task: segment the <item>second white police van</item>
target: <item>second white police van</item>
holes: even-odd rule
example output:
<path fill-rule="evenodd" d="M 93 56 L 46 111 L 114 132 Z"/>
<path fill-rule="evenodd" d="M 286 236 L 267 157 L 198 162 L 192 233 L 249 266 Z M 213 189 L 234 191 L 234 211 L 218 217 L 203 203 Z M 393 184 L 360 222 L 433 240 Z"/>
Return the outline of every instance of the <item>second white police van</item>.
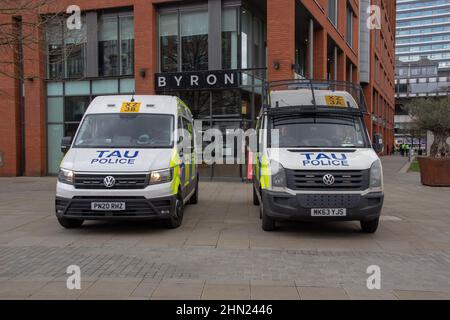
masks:
<path fill-rule="evenodd" d="M 62 150 L 65 154 L 60 166 L 56 190 L 56 215 L 60 224 L 67 229 L 81 226 L 84 220 L 133 219 L 164 219 L 170 229 L 181 225 L 183 217 L 183 207 L 187 202 L 194 204 L 198 202 L 198 171 L 195 162 L 193 119 L 190 110 L 179 98 L 170 96 L 102 96 L 94 99 L 89 106 L 74 137 L 65 137 L 62 142 Z"/>
<path fill-rule="evenodd" d="M 314 221 L 334 220 L 339 221 L 359 221 L 364 232 L 372 233 L 376 231 L 384 199 L 382 165 L 377 153 L 382 152 L 383 148 L 380 134 L 374 135 L 375 143 L 371 143 L 364 121 L 365 107 L 361 88 L 350 83 L 298 80 L 269 83 L 266 89 L 266 103 L 262 110 L 257 124 L 258 146 L 254 162 L 254 185 L 253 200 L 255 205 L 260 205 L 260 215 L 262 219 L 262 228 L 267 231 L 275 229 L 276 221 L 285 220 Z"/>

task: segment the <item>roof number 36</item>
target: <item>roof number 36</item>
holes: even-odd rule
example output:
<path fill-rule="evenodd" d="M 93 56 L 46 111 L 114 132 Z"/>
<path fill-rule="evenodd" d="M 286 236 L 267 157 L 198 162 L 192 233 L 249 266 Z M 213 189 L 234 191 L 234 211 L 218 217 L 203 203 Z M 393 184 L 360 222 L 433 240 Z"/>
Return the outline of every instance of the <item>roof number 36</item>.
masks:
<path fill-rule="evenodd" d="M 122 105 L 120 112 L 123 113 L 137 113 L 139 112 L 141 103 L 139 102 L 124 102 Z"/>

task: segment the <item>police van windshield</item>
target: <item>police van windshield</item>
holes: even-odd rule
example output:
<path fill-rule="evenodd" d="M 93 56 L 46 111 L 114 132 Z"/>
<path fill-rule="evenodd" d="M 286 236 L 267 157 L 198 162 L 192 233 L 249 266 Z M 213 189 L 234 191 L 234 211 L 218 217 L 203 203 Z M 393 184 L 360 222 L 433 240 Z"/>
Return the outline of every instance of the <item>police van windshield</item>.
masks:
<path fill-rule="evenodd" d="M 84 118 L 74 143 L 74 147 L 81 148 L 106 148 L 110 147 L 123 148 L 169 148 L 173 146 L 173 116 L 169 115 L 155 114 L 121 114 L 96 114 L 88 115 Z"/>
<path fill-rule="evenodd" d="M 272 129 L 278 129 L 277 133 L 272 131 L 271 142 L 272 147 L 276 145 L 276 139 L 278 133 L 280 148 L 304 147 L 366 148 L 370 147 L 364 126 L 361 119 L 356 117 L 341 117 L 319 116 L 308 116 L 294 119 L 282 118 L 274 118 L 272 122 Z"/>

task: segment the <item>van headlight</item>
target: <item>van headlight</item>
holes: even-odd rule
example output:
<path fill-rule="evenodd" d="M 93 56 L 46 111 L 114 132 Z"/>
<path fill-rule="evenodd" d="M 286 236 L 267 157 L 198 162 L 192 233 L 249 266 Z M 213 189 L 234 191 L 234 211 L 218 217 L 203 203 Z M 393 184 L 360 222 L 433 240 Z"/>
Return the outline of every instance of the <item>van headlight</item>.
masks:
<path fill-rule="evenodd" d="M 272 184 L 273 187 L 286 187 L 286 173 L 284 168 L 281 164 L 276 161 L 271 161 L 270 168 L 271 168 Z"/>
<path fill-rule="evenodd" d="M 172 173 L 173 169 L 171 168 L 168 169 L 152 171 L 150 172 L 149 185 L 151 185 L 169 182 L 172 180 L 173 175 Z"/>
<path fill-rule="evenodd" d="M 58 180 L 59 182 L 68 184 L 73 185 L 74 176 L 74 172 L 71 170 L 64 169 L 60 168 L 58 175 Z"/>
<path fill-rule="evenodd" d="M 382 168 L 381 162 L 378 158 L 372 165 L 370 169 L 370 188 L 381 188 L 382 186 L 383 181 Z"/>

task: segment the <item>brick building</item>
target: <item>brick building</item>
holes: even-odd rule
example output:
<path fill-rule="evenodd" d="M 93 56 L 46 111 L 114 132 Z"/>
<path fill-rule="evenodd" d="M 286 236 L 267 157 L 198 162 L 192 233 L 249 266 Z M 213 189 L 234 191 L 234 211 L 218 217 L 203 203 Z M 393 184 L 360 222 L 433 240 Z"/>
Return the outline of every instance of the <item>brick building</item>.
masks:
<path fill-rule="evenodd" d="M 175 0 L 77 0 L 77 4 L 81 9 L 81 29 L 69 30 L 66 26 L 66 16 L 54 16 L 35 33 L 36 43 L 13 51 L 1 50 L 2 57 L 20 62 L 9 70 L 18 78 L 0 75 L 0 94 L 2 98 L 0 125 L 0 176 L 14 176 L 18 175 L 39 176 L 56 173 L 61 156 L 60 141 L 63 136 L 73 135 L 86 107 L 95 96 L 109 94 L 146 94 L 165 93 L 176 94 L 188 102 L 196 118 L 203 119 L 205 128 L 248 128 L 254 125 L 261 103 L 261 84 L 267 80 L 291 79 L 297 77 L 350 81 L 362 85 L 370 114 L 366 119 L 370 135 L 379 132 L 383 134 L 387 152 L 393 148 L 394 93 L 394 60 L 395 1 L 381 0 L 230 0 L 179 1 Z M 38 14 L 21 17 L 0 15 L 2 21 L 17 21 L 16 28 L 29 28 L 23 21 L 37 21 L 48 14 L 65 11 L 72 1 L 60 0 L 51 7 L 41 8 Z M 213 78 L 236 75 L 239 79 L 238 85 L 218 88 L 208 82 L 196 87 L 179 85 L 192 74 Z M 378 5 L 381 10 L 381 29 L 370 29 L 365 26 L 369 16 L 367 9 L 370 5 Z M 242 175 L 242 168 L 234 167 L 224 171 L 226 175 Z"/>

